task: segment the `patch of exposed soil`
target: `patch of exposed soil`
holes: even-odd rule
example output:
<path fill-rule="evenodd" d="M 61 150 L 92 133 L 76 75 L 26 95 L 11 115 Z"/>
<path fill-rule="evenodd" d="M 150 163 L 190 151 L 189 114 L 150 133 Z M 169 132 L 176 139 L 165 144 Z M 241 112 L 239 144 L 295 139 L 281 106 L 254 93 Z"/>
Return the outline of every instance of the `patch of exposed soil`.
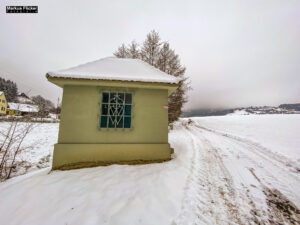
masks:
<path fill-rule="evenodd" d="M 291 224 L 296 225 L 300 224 L 300 210 L 289 200 L 279 191 L 276 189 L 270 189 L 266 187 L 264 187 L 264 193 L 266 196 L 266 200 L 269 207 L 269 214 L 270 212 L 269 220 L 271 224 L 281 225 L 282 224 Z"/>
<path fill-rule="evenodd" d="M 292 202 L 278 190 L 274 188 L 272 189 L 269 188 L 265 186 L 257 176 L 255 173 L 253 168 L 250 168 L 249 170 L 259 183 L 262 185 L 263 189 L 263 193 L 265 194 L 268 207 L 269 220 L 270 224 L 279 225 L 289 224 L 296 225 L 300 225 L 300 211 L 294 203 Z"/>

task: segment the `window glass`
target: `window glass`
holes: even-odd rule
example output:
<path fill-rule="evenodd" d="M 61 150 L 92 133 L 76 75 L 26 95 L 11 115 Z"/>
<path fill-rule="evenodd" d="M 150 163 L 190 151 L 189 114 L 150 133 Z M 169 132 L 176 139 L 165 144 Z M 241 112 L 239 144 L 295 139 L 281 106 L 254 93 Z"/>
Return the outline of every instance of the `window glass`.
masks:
<path fill-rule="evenodd" d="M 102 104 L 101 109 L 102 107 L 102 115 L 108 115 L 108 104 Z"/>
<path fill-rule="evenodd" d="M 107 116 L 101 116 L 100 128 L 101 127 L 107 127 Z"/>
<path fill-rule="evenodd" d="M 124 117 L 124 128 L 130 128 L 131 126 L 131 117 Z"/>
<path fill-rule="evenodd" d="M 118 92 L 102 92 L 101 112 L 100 123 L 100 127 L 103 128 L 131 128 L 132 103 L 132 93 Z"/>
<path fill-rule="evenodd" d="M 116 116 L 111 116 L 107 117 L 109 118 L 108 128 L 115 128 L 115 124 Z"/>
<path fill-rule="evenodd" d="M 125 114 L 126 116 L 130 116 L 131 114 L 131 105 L 125 105 Z"/>
<path fill-rule="evenodd" d="M 102 98 L 102 103 L 108 103 L 109 99 L 109 93 L 103 93 Z"/>
<path fill-rule="evenodd" d="M 118 116 L 117 118 L 118 122 L 116 126 L 118 128 L 123 128 L 124 124 L 123 126 L 123 121 L 124 117 L 122 116 Z"/>

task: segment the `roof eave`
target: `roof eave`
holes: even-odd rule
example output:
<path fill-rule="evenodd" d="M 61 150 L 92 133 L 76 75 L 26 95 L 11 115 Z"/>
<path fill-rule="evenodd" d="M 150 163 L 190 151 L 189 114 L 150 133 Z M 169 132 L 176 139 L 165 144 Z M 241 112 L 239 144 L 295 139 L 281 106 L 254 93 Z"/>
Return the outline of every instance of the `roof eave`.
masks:
<path fill-rule="evenodd" d="M 115 80 L 99 79 L 76 78 L 66 77 L 59 77 L 51 76 L 48 72 L 45 77 L 49 80 L 48 81 L 62 88 L 66 85 L 75 85 L 96 86 L 105 86 L 122 87 L 139 88 L 160 89 L 168 89 L 169 96 L 171 94 L 178 88 L 179 82 L 177 83 L 154 82 L 134 81 Z"/>

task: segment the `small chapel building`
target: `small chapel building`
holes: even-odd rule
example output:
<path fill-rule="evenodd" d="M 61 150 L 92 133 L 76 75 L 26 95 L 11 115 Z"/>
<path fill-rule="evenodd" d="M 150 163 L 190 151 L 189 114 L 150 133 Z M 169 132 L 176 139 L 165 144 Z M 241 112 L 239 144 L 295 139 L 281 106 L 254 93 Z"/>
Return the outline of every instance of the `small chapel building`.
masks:
<path fill-rule="evenodd" d="M 128 164 L 159 162 L 170 160 L 173 151 L 168 142 L 168 98 L 178 87 L 179 79 L 163 72 L 143 61 L 138 59 L 127 59 L 112 57 L 108 57 L 68 69 L 47 73 L 46 76 L 49 81 L 63 89 L 61 120 L 59 130 L 58 143 L 54 145 L 53 162 L 52 169 L 68 169 L 101 165 L 107 165 L 115 163 Z"/>

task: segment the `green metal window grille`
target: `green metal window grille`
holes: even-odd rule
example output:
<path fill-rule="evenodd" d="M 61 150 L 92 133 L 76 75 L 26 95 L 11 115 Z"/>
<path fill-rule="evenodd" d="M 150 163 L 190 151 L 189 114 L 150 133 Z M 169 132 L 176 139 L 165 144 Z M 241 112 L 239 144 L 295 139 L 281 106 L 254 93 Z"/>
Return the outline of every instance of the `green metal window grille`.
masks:
<path fill-rule="evenodd" d="M 132 116 L 132 93 L 122 92 L 102 92 L 101 111 L 100 124 L 100 128 L 131 128 Z"/>

